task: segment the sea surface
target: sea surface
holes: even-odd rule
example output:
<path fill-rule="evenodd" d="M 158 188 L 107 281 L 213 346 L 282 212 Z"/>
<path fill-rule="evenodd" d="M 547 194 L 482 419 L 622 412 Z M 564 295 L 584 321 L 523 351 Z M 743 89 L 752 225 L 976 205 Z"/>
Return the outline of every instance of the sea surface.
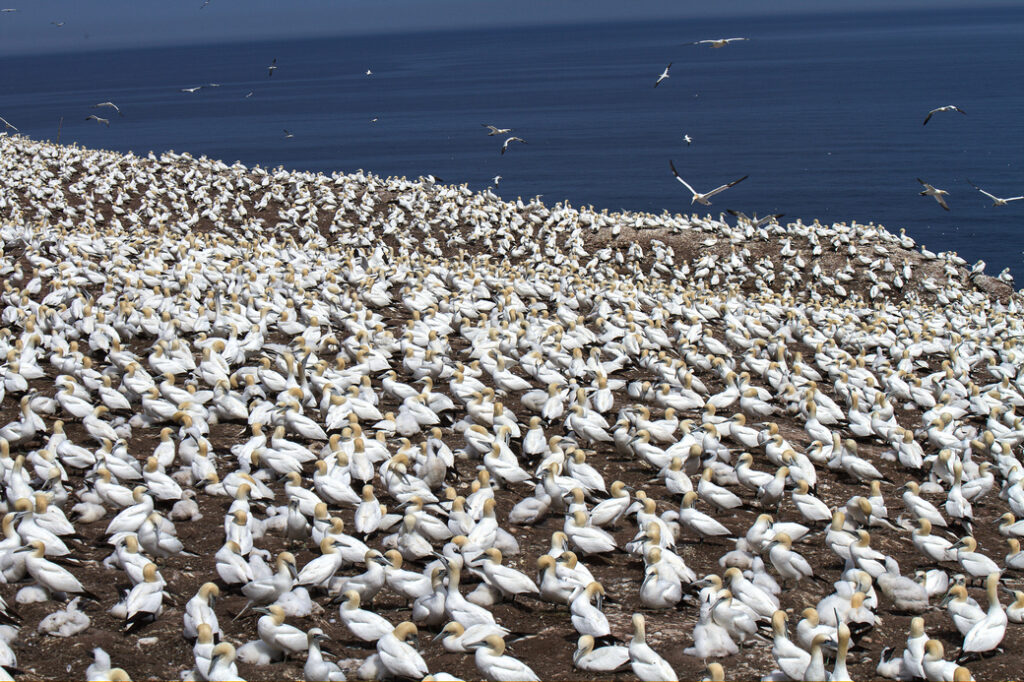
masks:
<path fill-rule="evenodd" d="M 992 275 L 1008 266 L 1024 287 L 1024 200 L 996 209 L 967 179 L 1000 196 L 1024 195 L 1024 6 L 1017 8 L 760 17 L 441 32 L 4 57 L 0 71 L 0 114 L 33 138 L 56 139 L 62 117 L 61 141 L 143 154 L 171 150 L 253 165 L 331 172 L 363 169 L 385 175 L 433 175 L 482 190 L 501 174 L 497 193 L 509 199 L 542 195 L 545 202 L 658 212 L 743 210 L 749 214 L 785 213 L 787 219 L 878 222 L 897 233 L 900 228 L 933 250 L 954 250 L 970 261 L 984 258 Z M 670 175 L 669 160 L 701 192 L 748 174 L 748 180 L 713 199 L 711 208 L 691 207 L 689 192 Z M 503 137 L 489 137 L 483 123 L 511 128 L 529 143 L 499 154 Z M 949 191 L 949 213 L 920 192 L 917 177 Z M 687 44 L 697 39 L 747 36 L 751 39 L 719 49 Z M 940 113 L 923 127 L 929 109 L 955 103 L 967 113 Z M 106 99 L 117 103 L 124 115 L 91 106 Z M 670 61 L 670 77 L 655 89 L 652 83 Z M 84 118 L 93 112 L 110 119 L 109 128 Z M 275 57 L 278 68 L 270 78 L 266 67 Z M 179 89 L 205 85 L 193 95 Z"/>

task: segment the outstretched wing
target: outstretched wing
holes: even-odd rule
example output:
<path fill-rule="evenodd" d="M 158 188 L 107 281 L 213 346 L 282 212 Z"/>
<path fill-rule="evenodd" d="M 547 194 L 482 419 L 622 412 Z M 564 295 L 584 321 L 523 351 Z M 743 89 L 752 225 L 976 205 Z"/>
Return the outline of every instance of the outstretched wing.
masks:
<path fill-rule="evenodd" d="M 709 198 L 741 182 L 750 176 L 746 175 L 738 179 L 729 183 L 718 187 L 705 194 L 705 198 Z"/>
<path fill-rule="evenodd" d="M 988 197 L 994 201 L 998 201 L 998 198 L 988 192 L 984 190 L 968 179 L 967 178 L 967 182 L 973 187 L 981 193 Z"/>
<path fill-rule="evenodd" d="M 695 197 L 698 193 L 680 176 L 674 166 L 674 164 L 670 159 L 670 167 L 676 179 L 686 187 Z"/>

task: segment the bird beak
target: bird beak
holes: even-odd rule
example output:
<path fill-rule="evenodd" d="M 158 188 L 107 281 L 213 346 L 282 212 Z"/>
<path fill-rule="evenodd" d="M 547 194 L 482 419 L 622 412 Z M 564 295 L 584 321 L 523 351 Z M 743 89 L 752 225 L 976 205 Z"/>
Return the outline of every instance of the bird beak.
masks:
<path fill-rule="evenodd" d="M 448 634 L 447 631 L 443 630 L 436 635 L 432 638 L 432 641 L 436 642 L 444 637 Z"/>
<path fill-rule="evenodd" d="M 256 607 L 251 610 L 256 613 L 260 613 L 266 615 L 270 615 L 270 610 L 265 607 L 259 606 L 261 607 Z"/>

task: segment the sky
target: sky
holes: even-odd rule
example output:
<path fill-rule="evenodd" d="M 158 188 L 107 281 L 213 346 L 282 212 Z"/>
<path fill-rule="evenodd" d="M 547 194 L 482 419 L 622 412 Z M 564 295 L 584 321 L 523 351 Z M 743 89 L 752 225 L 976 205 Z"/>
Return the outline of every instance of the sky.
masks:
<path fill-rule="evenodd" d="M 0 13 L 0 55 L 77 51 L 116 48 L 225 42 L 437 30 L 452 28 L 516 26 L 714 16 L 863 11 L 885 9 L 919 9 L 923 12 L 964 5 L 963 0 L 663 0 L 516 0 L 512 3 L 495 0 L 211 0 L 203 7 L 204 0 L 0 0 L 2 7 L 18 11 Z M 990 0 L 984 4 L 1010 5 L 1019 0 Z"/>

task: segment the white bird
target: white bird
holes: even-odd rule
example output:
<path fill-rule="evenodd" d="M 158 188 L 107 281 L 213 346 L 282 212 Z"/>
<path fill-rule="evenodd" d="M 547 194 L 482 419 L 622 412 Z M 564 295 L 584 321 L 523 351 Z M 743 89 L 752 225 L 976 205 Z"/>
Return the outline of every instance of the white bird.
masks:
<path fill-rule="evenodd" d="M 578 639 L 577 649 L 573 655 L 573 664 L 577 669 L 588 672 L 619 672 L 628 669 L 630 662 L 629 648 L 622 646 L 606 646 L 595 649 L 595 642 L 593 637 L 589 635 L 583 635 Z"/>
<path fill-rule="evenodd" d="M 678 678 L 675 672 L 669 664 L 646 643 L 645 624 L 644 615 L 636 613 L 632 616 L 633 636 L 628 648 L 630 662 L 633 673 L 641 680 L 645 682 L 676 682 Z"/>
<path fill-rule="evenodd" d="M 920 196 L 930 196 L 934 198 L 941 207 L 947 211 L 951 210 L 943 197 L 949 193 L 945 190 L 938 189 L 917 177 L 917 181 L 926 189 L 920 192 Z"/>
<path fill-rule="evenodd" d="M 106 101 L 93 105 L 92 109 L 93 108 L 108 107 L 113 108 L 121 117 L 123 114 L 119 108 L 114 102 Z"/>
<path fill-rule="evenodd" d="M 499 128 L 495 126 L 487 124 L 481 124 L 490 130 L 487 136 L 492 136 L 496 135 L 505 134 L 513 131 L 515 129 L 509 128 Z"/>
<path fill-rule="evenodd" d="M 1005 198 L 998 197 L 984 190 L 968 179 L 967 182 L 980 192 L 991 199 L 993 202 L 992 206 L 1005 206 L 1010 202 L 1024 199 L 1024 195 Z"/>
<path fill-rule="evenodd" d="M 721 48 L 738 41 L 746 41 L 750 38 L 742 37 L 735 37 L 731 38 L 727 38 L 709 39 L 697 41 L 690 44 L 697 45 L 701 45 L 706 44 L 713 48 Z"/>
<path fill-rule="evenodd" d="M 962 114 L 966 115 L 966 112 L 954 105 L 948 105 L 936 108 L 930 111 L 924 120 L 922 125 L 926 125 L 934 114 L 942 112 L 952 111 L 956 111 Z"/>
<path fill-rule="evenodd" d="M 508 148 L 511 143 L 517 141 L 527 145 L 527 142 L 521 138 L 517 136 L 513 136 L 506 139 L 503 144 L 501 150 L 502 156 Z"/>
<path fill-rule="evenodd" d="M 779 669 L 791 679 L 801 679 L 810 661 L 810 654 L 788 638 L 786 621 L 787 616 L 785 611 L 777 610 L 772 616 L 772 626 L 774 635 L 772 652 Z"/>
<path fill-rule="evenodd" d="M 962 647 L 963 653 L 984 653 L 995 649 L 1004 638 L 1008 619 L 998 597 L 999 573 L 992 573 L 986 577 L 986 589 L 989 602 L 989 607 L 985 616 L 980 620 L 966 633 Z"/>
<path fill-rule="evenodd" d="M 159 575 L 156 564 L 148 563 L 143 570 L 143 581 L 135 584 L 124 601 L 125 617 L 125 632 L 130 633 L 147 624 L 156 620 L 163 611 L 163 589 L 167 582 Z"/>
<path fill-rule="evenodd" d="M 291 655 L 306 651 L 308 647 L 308 639 L 305 632 L 284 622 L 286 617 L 284 609 L 276 603 L 267 607 L 257 607 L 254 611 L 264 614 L 257 620 L 257 630 L 261 640 L 270 648 L 275 651 L 282 652 L 286 658 Z"/>
<path fill-rule="evenodd" d="M 494 682 L 532 682 L 541 680 L 528 665 L 505 654 L 506 643 L 500 635 L 488 635 L 482 642 L 476 644 L 476 651 L 474 655 L 475 664 L 485 678 Z"/>
<path fill-rule="evenodd" d="M 85 120 L 94 120 L 105 125 L 105 126 L 109 127 L 110 124 L 109 119 L 103 118 L 96 115 L 90 115 L 85 118 Z"/>
<path fill-rule="evenodd" d="M 390 632 L 381 637 L 377 642 L 376 648 L 382 665 L 394 676 L 415 679 L 422 679 L 428 672 L 428 667 L 414 645 L 417 641 L 417 627 L 411 622 L 405 621 L 400 623 Z"/>
<path fill-rule="evenodd" d="M 41 540 L 33 540 L 28 543 L 28 547 L 15 551 L 26 551 L 30 552 L 25 559 L 25 567 L 28 572 L 38 584 L 51 592 L 58 593 L 70 593 L 84 596 L 95 601 L 100 601 L 93 593 L 85 589 L 74 575 L 62 567 L 44 558 L 45 546 Z"/>
<path fill-rule="evenodd" d="M 669 75 L 669 71 L 672 65 L 671 61 L 665 68 L 663 72 L 659 75 L 654 85 L 655 88 L 664 80 L 670 77 Z"/>
<path fill-rule="evenodd" d="M 228 642 L 221 642 L 213 648 L 209 669 L 205 674 L 205 679 L 209 682 L 229 682 L 242 680 L 238 673 L 235 663 L 236 654 L 235 647 Z"/>
<path fill-rule="evenodd" d="M 670 166 L 673 173 L 677 180 L 687 188 L 692 193 L 691 204 L 698 203 L 707 206 L 711 205 L 709 198 L 741 182 L 750 176 L 746 175 L 736 180 L 705 193 L 700 193 L 693 189 L 678 173 L 670 159 Z"/>
<path fill-rule="evenodd" d="M 220 589 L 215 583 L 209 582 L 201 585 L 196 595 L 189 600 L 185 606 L 183 635 L 188 639 L 195 638 L 198 633 L 198 626 L 205 623 L 210 626 L 212 633 L 221 634 L 216 614 L 213 608 L 215 600 L 220 594 Z"/>
<path fill-rule="evenodd" d="M 339 616 L 341 620 L 352 633 L 361 640 L 373 642 L 394 630 L 393 624 L 375 612 L 366 610 L 360 608 L 360 596 L 356 590 L 347 590 L 342 595 L 345 599 L 339 609 Z"/>
<path fill-rule="evenodd" d="M 303 671 L 303 679 L 313 682 L 345 682 L 346 676 L 339 666 L 334 662 L 325 660 L 320 649 L 320 643 L 329 639 L 320 628 L 312 628 L 307 632 L 308 646 L 307 658 Z"/>

